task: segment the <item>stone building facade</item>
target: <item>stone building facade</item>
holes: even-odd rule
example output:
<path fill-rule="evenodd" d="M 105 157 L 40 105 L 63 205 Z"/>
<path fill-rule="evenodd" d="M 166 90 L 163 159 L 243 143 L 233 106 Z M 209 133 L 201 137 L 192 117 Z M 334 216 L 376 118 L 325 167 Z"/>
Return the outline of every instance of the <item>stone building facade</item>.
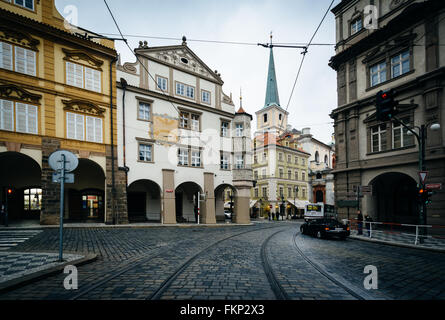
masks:
<path fill-rule="evenodd" d="M 9 218 L 14 219 L 39 219 L 41 224 L 55 224 L 59 222 L 60 185 L 52 181 L 53 170 L 48 166 L 48 158 L 54 151 L 62 149 L 73 152 L 79 159 L 79 166 L 74 172 L 74 183 L 65 185 L 65 219 L 75 221 L 92 221 L 110 223 L 127 223 L 125 187 L 124 181 L 117 169 L 116 146 L 116 107 L 115 66 L 117 54 L 114 48 L 114 42 L 106 39 L 90 40 L 89 36 L 99 35 L 67 23 L 57 10 L 53 0 L 0 1 L 0 183 L 1 191 L 0 200 L 3 205 L 8 200 Z M 8 196 L 4 193 L 6 188 L 13 188 L 13 193 Z"/>
<path fill-rule="evenodd" d="M 445 48 L 443 44 L 445 37 L 445 2 L 432 0 L 426 1 L 380 1 L 344 0 L 332 9 L 336 22 L 336 52 L 329 64 L 337 73 L 338 106 L 333 110 L 331 116 L 335 122 L 336 154 L 335 179 L 336 203 L 347 200 L 355 186 L 372 186 L 372 195 L 366 194 L 360 202 L 361 209 L 376 221 L 419 223 L 419 209 L 416 199 L 419 176 L 419 148 L 417 140 L 399 124 L 390 121 L 382 122 L 377 120 L 375 114 L 375 96 L 379 90 L 392 89 L 399 104 L 397 117 L 419 132 L 417 127 L 426 126 L 426 168 L 428 172 L 427 183 L 443 183 L 445 175 L 445 98 L 443 92 L 445 81 Z M 445 205 L 445 190 L 438 190 L 427 209 L 427 224 L 445 224 L 443 209 Z M 346 218 L 356 218 L 356 208 L 339 207 L 339 216 Z M 370 28 L 368 12 L 364 8 L 373 4 L 378 19 L 373 19 L 376 28 Z M 435 131 L 436 125 L 440 123 L 440 129 Z"/>

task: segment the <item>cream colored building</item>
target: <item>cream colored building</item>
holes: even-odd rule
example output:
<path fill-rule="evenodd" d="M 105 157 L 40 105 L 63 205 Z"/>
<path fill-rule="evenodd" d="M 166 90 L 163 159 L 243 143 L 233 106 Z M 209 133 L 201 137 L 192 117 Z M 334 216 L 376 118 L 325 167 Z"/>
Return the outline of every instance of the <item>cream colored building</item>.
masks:
<path fill-rule="evenodd" d="M 138 60 L 133 63 L 119 63 L 117 75 L 118 97 L 118 120 L 119 164 L 121 171 L 126 172 L 129 221 L 140 221 L 151 220 L 165 223 L 198 222 L 197 212 L 200 207 L 199 218 L 201 223 L 211 224 L 224 219 L 224 191 L 230 187 L 235 195 L 235 222 L 242 223 L 249 223 L 249 192 L 252 184 L 250 126 L 251 117 L 241 109 L 237 112 L 231 97 L 226 95 L 222 90 L 223 82 L 219 73 L 210 69 L 188 46 L 184 36 L 182 44 L 169 46 L 153 47 L 141 42 L 139 47 L 134 50 Z"/>

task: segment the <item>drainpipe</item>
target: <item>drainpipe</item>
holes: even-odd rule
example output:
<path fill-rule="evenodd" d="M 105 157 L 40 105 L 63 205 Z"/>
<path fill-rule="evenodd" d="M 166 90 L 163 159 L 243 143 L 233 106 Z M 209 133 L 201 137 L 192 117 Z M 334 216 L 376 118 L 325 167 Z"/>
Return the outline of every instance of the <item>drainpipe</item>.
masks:
<path fill-rule="evenodd" d="M 125 118 L 125 99 L 126 89 L 128 84 L 126 80 L 122 78 L 119 80 L 123 90 L 122 101 L 122 112 L 123 122 L 122 126 L 123 140 L 123 166 L 125 174 L 125 179 L 126 179 L 125 183 L 127 189 L 128 187 L 128 168 L 126 165 L 126 142 L 125 125 L 126 127 Z"/>
<path fill-rule="evenodd" d="M 114 57 L 110 62 L 109 74 L 110 82 L 110 119 L 111 141 L 111 161 L 112 187 L 111 191 L 112 195 L 112 215 L 113 219 L 112 223 L 115 224 L 117 223 L 117 213 L 115 208 L 116 194 L 115 180 L 114 147 L 114 141 L 113 118 L 113 64 L 117 61 L 117 57 Z"/>

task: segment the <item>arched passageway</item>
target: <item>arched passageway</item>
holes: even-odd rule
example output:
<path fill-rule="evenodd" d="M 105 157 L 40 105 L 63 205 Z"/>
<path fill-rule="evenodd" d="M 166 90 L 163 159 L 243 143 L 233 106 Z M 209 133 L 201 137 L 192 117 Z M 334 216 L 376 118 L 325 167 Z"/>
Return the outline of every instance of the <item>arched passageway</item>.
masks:
<path fill-rule="evenodd" d="M 221 184 L 215 188 L 214 194 L 215 196 L 215 214 L 217 222 L 223 222 L 227 220 L 230 221 L 234 221 L 234 213 L 236 193 L 236 189 L 232 185 L 228 184 Z"/>
<path fill-rule="evenodd" d="M 203 192 L 200 186 L 193 182 L 185 182 L 176 187 L 175 192 L 176 218 L 177 222 L 197 222 L 198 214 L 198 194 Z M 201 200 L 200 207 L 202 207 L 203 203 Z"/>
<path fill-rule="evenodd" d="M 36 219 L 40 218 L 42 198 L 41 181 L 41 169 L 39 164 L 32 158 L 20 152 L 2 152 L 0 156 L 0 204 L 8 207 L 8 220 Z M 9 194 L 6 192 L 9 188 L 13 191 Z"/>
<path fill-rule="evenodd" d="M 142 179 L 132 182 L 129 186 L 127 192 L 127 201 L 129 221 L 132 222 L 141 222 L 146 221 L 161 222 L 161 189 L 158 184 L 150 180 Z"/>

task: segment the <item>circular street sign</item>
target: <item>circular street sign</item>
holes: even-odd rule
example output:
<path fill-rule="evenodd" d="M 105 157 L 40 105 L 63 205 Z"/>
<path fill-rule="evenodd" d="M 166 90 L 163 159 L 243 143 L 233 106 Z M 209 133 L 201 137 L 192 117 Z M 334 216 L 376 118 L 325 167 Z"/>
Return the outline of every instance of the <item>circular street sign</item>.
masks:
<path fill-rule="evenodd" d="M 65 155 L 65 170 L 66 172 L 70 172 L 76 169 L 78 165 L 78 158 L 71 152 L 64 150 L 54 151 L 50 156 L 49 155 L 48 162 L 52 169 L 56 170 L 61 170 L 62 168 L 62 154 Z"/>

